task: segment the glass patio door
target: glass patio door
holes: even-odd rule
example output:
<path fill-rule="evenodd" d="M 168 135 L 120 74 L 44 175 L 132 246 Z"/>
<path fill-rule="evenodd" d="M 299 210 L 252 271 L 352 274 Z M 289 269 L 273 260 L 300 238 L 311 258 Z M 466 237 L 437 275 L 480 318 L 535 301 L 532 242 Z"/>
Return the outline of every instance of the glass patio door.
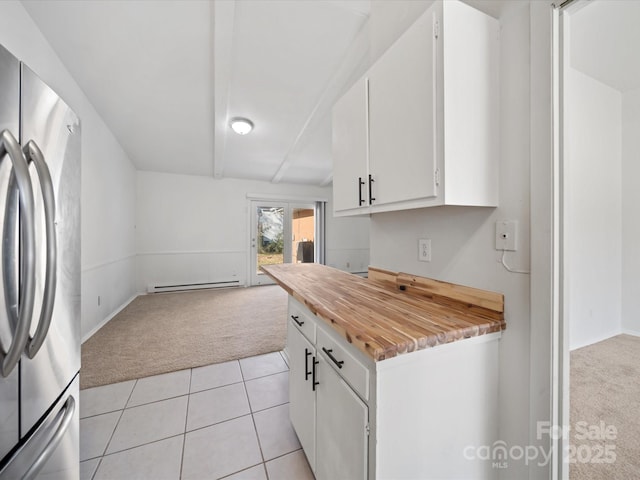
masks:
<path fill-rule="evenodd" d="M 316 260 L 316 209 L 314 204 L 297 204 L 281 202 L 261 201 L 251 201 L 250 275 L 249 279 L 250 285 L 263 285 L 275 283 L 259 269 L 263 265 L 290 263 L 310 263 Z"/>

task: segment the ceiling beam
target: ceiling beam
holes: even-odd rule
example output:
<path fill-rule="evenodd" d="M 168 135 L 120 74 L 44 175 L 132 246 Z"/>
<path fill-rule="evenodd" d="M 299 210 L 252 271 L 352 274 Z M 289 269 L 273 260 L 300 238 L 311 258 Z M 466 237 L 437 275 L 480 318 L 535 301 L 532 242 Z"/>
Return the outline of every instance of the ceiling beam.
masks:
<path fill-rule="evenodd" d="M 331 172 L 320 184 L 321 187 L 323 187 L 327 186 L 332 183 L 333 177 L 333 172 Z"/>
<path fill-rule="evenodd" d="M 271 181 L 276 184 L 281 181 L 284 175 L 293 162 L 298 149 L 303 145 L 306 137 L 310 135 L 321 121 L 329 114 L 337 98 L 342 94 L 352 81 L 359 77 L 369 65 L 369 49 L 370 43 L 369 22 L 365 20 L 363 24 L 336 71 L 332 76 L 302 126 L 284 157 Z"/>
<path fill-rule="evenodd" d="M 236 9 L 236 0 L 211 2 L 211 50 L 210 67 L 213 71 L 214 93 L 214 156 L 213 160 L 214 170 L 214 177 L 219 178 L 223 177 L 227 135 L 229 131 L 227 127 L 232 67 Z"/>

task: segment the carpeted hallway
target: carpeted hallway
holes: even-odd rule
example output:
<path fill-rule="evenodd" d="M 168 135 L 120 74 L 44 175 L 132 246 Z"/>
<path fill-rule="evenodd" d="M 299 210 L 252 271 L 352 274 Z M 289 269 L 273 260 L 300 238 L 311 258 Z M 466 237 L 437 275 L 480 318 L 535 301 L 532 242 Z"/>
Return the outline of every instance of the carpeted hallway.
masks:
<path fill-rule="evenodd" d="M 82 363 L 80 379 L 82 389 L 138 378 L 242 358 L 282 350 L 286 340 L 287 293 L 278 286 L 257 287 L 144 295 L 138 297 L 94 335 L 82 345 Z"/>
<path fill-rule="evenodd" d="M 640 338 L 627 335 L 620 335 L 571 352 L 570 388 L 571 444 L 570 458 L 576 461 L 570 465 L 570 480 L 623 480 L 640 478 Z M 580 439 L 575 435 L 597 437 Z"/>

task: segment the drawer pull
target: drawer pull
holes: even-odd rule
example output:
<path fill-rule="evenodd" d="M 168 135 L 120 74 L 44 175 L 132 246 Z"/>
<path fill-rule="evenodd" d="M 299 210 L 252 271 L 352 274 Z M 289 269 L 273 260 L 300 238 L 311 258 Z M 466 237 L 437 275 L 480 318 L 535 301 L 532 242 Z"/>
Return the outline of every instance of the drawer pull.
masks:
<path fill-rule="evenodd" d="M 308 371 L 308 357 L 311 356 L 311 351 L 309 351 L 306 347 L 305 350 L 305 381 L 307 381 L 309 376 L 312 372 Z"/>
<path fill-rule="evenodd" d="M 319 363 L 319 361 L 314 357 L 313 356 L 312 369 L 312 390 L 316 392 L 316 386 L 320 384 L 316 380 L 316 367 Z"/>
<path fill-rule="evenodd" d="M 300 321 L 298 320 L 299 316 L 293 315 L 291 315 L 291 317 L 298 326 L 302 327 L 302 326 L 304 323 L 304 321 Z"/>
<path fill-rule="evenodd" d="M 344 361 L 338 360 L 332 355 L 333 349 L 327 349 L 323 346 L 322 349 L 329 358 L 341 369 L 343 364 L 344 364 Z"/>

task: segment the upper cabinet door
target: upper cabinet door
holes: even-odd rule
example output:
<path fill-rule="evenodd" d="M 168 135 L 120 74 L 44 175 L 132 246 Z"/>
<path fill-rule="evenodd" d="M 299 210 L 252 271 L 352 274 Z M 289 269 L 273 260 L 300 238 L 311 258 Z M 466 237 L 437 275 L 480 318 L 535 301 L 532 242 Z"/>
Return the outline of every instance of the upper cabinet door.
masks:
<path fill-rule="evenodd" d="M 334 106 L 334 198 L 336 215 L 351 215 L 447 205 L 494 207 L 498 205 L 499 130 L 498 111 L 499 80 L 498 75 L 499 21 L 460 1 L 439 0 L 424 12 L 371 67 L 365 76 Z"/>
<path fill-rule="evenodd" d="M 333 106 L 333 136 L 332 140 L 333 156 L 333 177 L 334 211 L 339 212 L 368 207 L 367 173 L 368 147 L 368 116 L 367 83 L 366 77 L 356 82 L 338 102 Z"/>
<path fill-rule="evenodd" d="M 436 173 L 436 64 L 437 46 L 434 27 L 436 9 L 432 9 L 418 19 L 380 58 L 369 71 L 369 109 L 370 147 L 369 168 L 373 179 L 372 188 L 373 206 L 409 200 L 424 199 L 437 196 Z"/>

